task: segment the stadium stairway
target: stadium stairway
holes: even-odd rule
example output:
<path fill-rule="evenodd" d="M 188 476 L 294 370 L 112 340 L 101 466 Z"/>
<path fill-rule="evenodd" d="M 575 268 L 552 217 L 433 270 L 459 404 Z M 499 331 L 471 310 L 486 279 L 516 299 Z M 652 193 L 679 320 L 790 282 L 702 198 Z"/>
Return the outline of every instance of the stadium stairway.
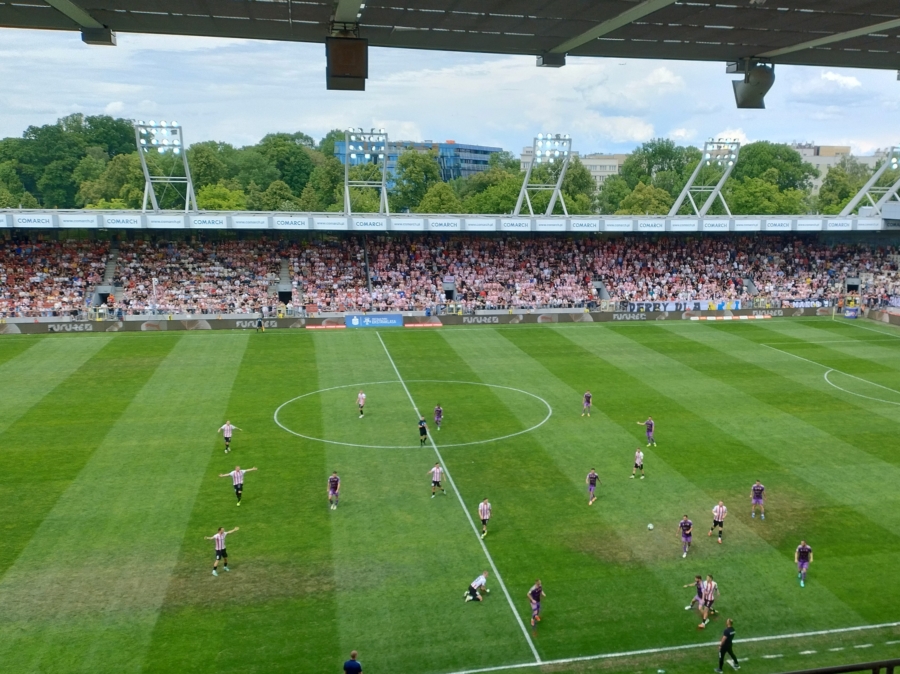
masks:
<path fill-rule="evenodd" d="M 281 267 L 279 277 L 275 283 L 269 285 L 269 295 L 279 295 L 279 298 L 283 300 L 280 293 L 292 293 L 291 272 L 290 263 L 288 258 L 282 256 L 281 263 Z"/>

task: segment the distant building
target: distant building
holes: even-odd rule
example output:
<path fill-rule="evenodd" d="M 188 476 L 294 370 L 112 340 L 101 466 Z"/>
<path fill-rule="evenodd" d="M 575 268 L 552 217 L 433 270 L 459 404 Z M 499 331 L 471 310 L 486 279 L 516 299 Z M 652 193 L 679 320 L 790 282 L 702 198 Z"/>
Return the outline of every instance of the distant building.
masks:
<path fill-rule="evenodd" d="M 386 157 L 388 171 L 392 172 L 395 168 L 399 155 L 406 151 L 415 151 L 420 153 L 435 152 L 440 169 L 442 180 L 446 182 L 458 178 L 466 178 L 488 169 L 490 155 L 503 151 L 502 148 L 458 143 L 452 139 L 441 143 L 427 140 L 421 142 L 400 140 L 389 142 Z M 335 141 L 335 155 L 343 164 L 345 157 L 345 140 Z M 367 163 L 380 163 L 377 158 L 366 158 L 362 154 L 351 159 L 351 165 Z"/>
<path fill-rule="evenodd" d="M 819 172 L 819 177 L 812 179 L 812 193 L 818 193 L 829 170 L 840 162 L 843 158 L 851 156 L 851 146 L 819 146 L 812 143 L 794 143 L 790 146 L 797 151 L 805 161 L 813 165 Z M 889 150 L 876 150 L 873 155 L 853 156 L 855 160 L 873 170 L 874 170 L 879 161 L 883 160 Z"/>
<path fill-rule="evenodd" d="M 598 189 L 609 176 L 618 175 L 622 165 L 629 155 L 625 154 L 601 154 L 597 153 L 580 156 L 577 151 L 572 151 L 571 156 L 577 157 L 588 170 L 595 182 Z M 523 148 L 520 158 L 521 169 L 525 171 L 532 158 L 533 147 L 530 146 Z"/>

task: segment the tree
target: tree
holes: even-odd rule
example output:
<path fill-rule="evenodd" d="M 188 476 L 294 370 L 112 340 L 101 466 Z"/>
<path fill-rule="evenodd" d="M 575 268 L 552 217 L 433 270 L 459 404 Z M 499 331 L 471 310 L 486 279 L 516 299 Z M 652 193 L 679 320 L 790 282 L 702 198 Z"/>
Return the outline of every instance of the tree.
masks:
<path fill-rule="evenodd" d="M 633 192 L 623 177 L 619 175 L 613 175 L 606 178 L 601 185 L 596 198 L 598 212 L 602 214 L 614 214 L 620 207 L 621 202 Z"/>
<path fill-rule="evenodd" d="M 309 196 L 304 203 L 317 205 L 317 208 L 303 208 L 303 210 L 314 210 L 325 211 L 335 203 L 338 195 L 342 196 L 342 191 L 338 192 L 338 188 L 342 188 L 344 168 L 340 161 L 333 157 L 326 157 L 323 163 L 315 167 L 306 186 L 301 194 L 301 200 L 309 187 L 315 195 L 315 201 Z"/>
<path fill-rule="evenodd" d="M 871 175 L 870 169 L 852 157 L 848 156 L 843 158 L 829 170 L 824 179 L 816 201 L 817 210 L 824 214 L 838 214 L 843 208 L 859 191 Z"/>
<path fill-rule="evenodd" d="M 742 146 L 731 177 L 740 183 L 746 178 L 757 178 L 770 168 L 776 169 L 778 173 L 777 186 L 780 190 L 797 189 L 806 191 L 810 188 L 811 179 L 819 174 L 817 169 L 803 160 L 798 152 L 786 144 L 778 144 L 765 141 L 761 141 Z"/>
<path fill-rule="evenodd" d="M 87 180 L 79 185 L 78 198 L 79 202 L 88 206 L 97 204 L 103 200 L 110 202 L 115 199 L 119 199 L 130 208 L 139 208 L 142 203 L 145 180 L 137 152 L 127 155 L 121 154 L 114 157 L 109 161 L 101 174 L 94 180 Z"/>
<path fill-rule="evenodd" d="M 228 145 L 224 145 L 220 151 L 220 157 L 227 167 L 227 176 L 238 181 L 246 192 L 251 183 L 255 183 L 257 187 L 264 190 L 273 182 L 280 178 L 280 173 L 275 164 L 271 161 L 256 147 L 247 147 L 236 149 Z"/>
<path fill-rule="evenodd" d="M 51 162 L 45 167 L 37 184 L 41 197 L 41 201 L 44 207 L 55 208 L 63 208 L 75 206 L 75 199 L 78 187 L 73 180 L 73 173 L 78 164 L 78 160 L 72 156 L 67 158 L 55 160 Z"/>
<path fill-rule="evenodd" d="M 778 186 L 780 176 L 778 170 L 773 167 L 763 172 L 760 177 L 744 178 L 740 181 L 734 180 L 729 180 L 725 190 L 725 198 L 734 214 L 786 215 L 803 213 L 805 209 L 805 201 L 806 193 L 798 189 L 781 190 Z"/>
<path fill-rule="evenodd" d="M 272 183 L 262 194 L 260 198 L 260 210 L 273 211 L 293 211 L 298 210 L 298 206 L 297 201 L 289 185 L 283 181 L 277 180 Z"/>
<path fill-rule="evenodd" d="M 314 168 L 313 163 L 307 151 L 309 137 L 304 134 L 291 134 L 279 133 L 266 135 L 258 145 L 259 150 L 275 167 L 279 171 L 281 180 L 290 187 L 291 191 L 296 194 L 300 194 L 307 183 Z M 306 138 L 297 138 L 298 135 Z"/>
<path fill-rule="evenodd" d="M 401 154 L 397 161 L 393 175 L 394 183 L 392 206 L 395 211 L 415 210 L 431 186 L 441 181 L 440 170 L 435 152 L 420 153 L 411 149 Z"/>
<path fill-rule="evenodd" d="M 246 195 L 240 189 L 230 189 L 224 182 L 213 185 L 209 184 L 201 187 L 197 193 L 197 202 L 198 208 L 205 210 L 228 211 L 233 211 L 246 210 L 247 204 Z"/>
<path fill-rule="evenodd" d="M 627 158 L 621 167 L 620 174 L 632 191 L 641 181 L 646 186 L 654 184 L 654 180 L 658 174 L 666 172 L 679 176 L 687 176 L 696 165 L 700 158 L 700 153 L 696 148 L 679 146 L 669 139 L 657 138 L 644 143 Z"/>
<path fill-rule="evenodd" d="M 462 203 L 452 189 L 447 183 L 440 182 L 432 185 L 424 196 L 416 210 L 418 213 L 462 213 Z"/>
<path fill-rule="evenodd" d="M 506 178 L 477 193 L 471 194 L 463 200 L 462 209 L 464 213 L 505 214 L 511 213 L 515 207 L 521 187 L 521 178 L 507 174 Z"/>
<path fill-rule="evenodd" d="M 195 189 L 201 189 L 208 185 L 216 185 L 228 176 L 228 168 L 225 162 L 219 156 L 220 152 L 216 142 L 212 141 L 192 145 L 187 151 L 188 162 Z"/>
<path fill-rule="evenodd" d="M 488 165 L 491 168 L 496 168 L 509 173 L 517 173 L 521 171 L 521 161 L 510 152 L 505 150 L 489 154 Z"/>
<path fill-rule="evenodd" d="M 666 191 L 656 187 L 639 182 L 632 192 L 622 201 L 616 214 L 655 215 L 662 215 L 667 214 L 673 203 L 672 196 Z"/>
<path fill-rule="evenodd" d="M 334 150 L 336 141 L 345 141 L 345 131 L 338 129 L 333 129 L 326 134 L 319 143 L 318 150 L 327 158 L 335 157 Z"/>

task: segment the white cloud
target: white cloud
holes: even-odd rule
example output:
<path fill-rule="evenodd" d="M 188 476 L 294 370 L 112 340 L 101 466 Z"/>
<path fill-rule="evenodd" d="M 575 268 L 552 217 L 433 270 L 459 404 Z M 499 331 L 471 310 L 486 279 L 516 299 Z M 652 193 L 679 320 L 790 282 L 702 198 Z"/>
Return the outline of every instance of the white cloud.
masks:
<path fill-rule="evenodd" d="M 683 142 L 693 140 L 697 135 L 696 129 L 690 129 L 681 127 L 683 128 L 672 129 L 668 134 L 668 137 L 673 140 Z"/>
<path fill-rule="evenodd" d="M 104 109 L 104 114 L 112 116 L 120 115 L 124 111 L 125 107 L 124 103 L 121 101 L 116 101 L 108 104 Z"/>
<path fill-rule="evenodd" d="M 831 71 L 827 71 L 821 74 L 822 79 L 827 81 L 836 83 L 841 89 L 853 89 L 861 87 L 862 84 L 857 77 L 842 75 Z"/>
<path fill-rule="evenodd" d="M 742 128 L 727 128 L 714 135 L 711 137 L 717 139 L 736 139 L 742 146 L 752 142 Z"/>

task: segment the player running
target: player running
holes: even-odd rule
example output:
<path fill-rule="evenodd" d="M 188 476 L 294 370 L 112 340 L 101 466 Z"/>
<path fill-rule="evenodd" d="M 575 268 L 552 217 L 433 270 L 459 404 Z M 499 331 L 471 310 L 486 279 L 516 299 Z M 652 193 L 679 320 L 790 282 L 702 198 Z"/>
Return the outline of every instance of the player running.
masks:
<path fill-rule="evenodd" d="M 632 471 L 631 479 L 633 479 L 637 470 L 641 470 L 641 479 L 644 479 L 645 477 L 643 465 L 644 453 L 638 447 L 635 452 L 633 472 Z"/>
<path fill-rule="evenodd" d="M 529 590 L 527 594 L 530 602 L 532 615 L 531 620 L 531 626 L 534 626 L 536 621 L 540 623 L 541 598 L 546 596 L 542 587 L 541 580 L 537 579 L 534 585 Z"/>
<path fill-rule="evenodd" d="M 440 431 L 443 418 L 443 412 L 442 408 L 439 403 L 434 409 L 434 419 L 437 430 Z"/>
<path fill-rule="evenodd" d="M 340 480 L 338 474 L 335 470 L 328 479 L 328 498 L 331 510 L 336 510 L 339 502 Z"/>
<path fill-rule="evenodd" d="M 681 536 L 683 551 L 683 558 L 686 558 L 692 542 L 692 524 L 687 515 L 684 515 L 682 520 L 679 523 L 679 529 Z"/>
<path fill-rule="evenodd" d="M 586 484 L 588 485 L 589 497 L 589 507 L 597 498 L 595 493 L 596 487 L 599 482 L 599 477 L 594 468 L 592 468 L 586 477 Z"/>
<path fill-rule="evenodd" d="M 717 505 L 712 510 L 714 517 L 712 526 L 707 535 L 711 536 L 714 530 L 718 527 L 718 543 L 722 545 L 723 526 L 724 520 L 727 515 L 727 507 L 724 506 L 723 501 L 719 501 Z"/>
<path fill-rule="evenodd" d="M 469 585 L 468 590 L 464 593 L 465 603 L 473 600 L 478 601 L 483 601 L 483 596 L 479 593 L 479 589 L 483 589 L 487 595 L 490 591 L 486 587 L 486 580 L 489 575 L 487 569 Z"/>
<path fill-rule="evenodd" d="M 237 506 L 241 505 L 244 476 L 246 472 L 250 472 L 258 470 L 257 467 L 242 470 L 240 466 L 236 466 L 234 470 L 225 474 L 219 474 L 219 478 L 232 477 L 235 492 L 237 499 Z"/>
<path fill-rule="evenodd" d="M 418 422 L 418 426 L 420 438 L 420 446 L 424 446 L 428 439 L 428 428 L 424 416 L 420 416 L 420 418 Z"/>
<path fill-rule="evenodd" d="M 225 423 L 217 432 L 223 433 L 225 448 L 224 453 L 230 453 L 230 445 L 234 429 L 235 430 L 240 431 L 243 430 L 231 424 L 229 419 Z"/>
<path fill-rule="evenodd" d="M 751 517 L 755 518 L 757 505 L 760 509 L 761 519 L 765 520 L 764 504 L 765 498 L 765 488 L 758 479 L 751 489 Z"/>
<path fill-rule="evenodd" d="M 704 584 L 702 577 L 700 575 L 696 575 L 693 583 L 690 583 L 683 586 L 685 588 L 694 587 L 696 593 L 689 605 L 685 607 L 685 610 L 691 610 L 696 602 L 698 608 L 702 608 Z"/>
<path fill-rule="evenodd" d="M 434 467 L 428 472 L 432 477 L 432 493 L 431 498 L 435 498 L 437 488 L 441 488 L 443 494 L 447 494 L 441 484 L 442 480 L 443 470 L 439 462 L 436 462 Z"/>
<path fill-rule="evenodd" d="M 359 413 L 359 417 L 361 420 L 364 416 L 364 408 L 366 401 L 366 394 L 361 390 L 360 390 L 357 397 L 357 402 Z"/>
<path fill-rule="evenodd" d="M 226 546 L 225 542 L 226 536 L 238 531 L 240 527 L 236 527 L 230 531 L 225 531 L 223 527 L 219 527 L 217 533 L 212 536 L 203 537 L 207 540 L 213 540 L 215 543 L 215 559 L 212 571 L 212 576 L 218 576 L 217 568 L 220 558 L 223 562 L 223 567 L 226 572 L 231 570 L 228 567 Z"/>
<path fill-rule="evenodd" d="M 649 415 L 647 420 L 643 422 L 637 422 L 637 424 L 645 426 L 646 431 L 647 447 L 656 446 L 654 435 L 655 423 Z"/>
<path fill-rule="evenodd" d="M 584 417 L 586 413 L 589 418 L 592 404 L 592 395 L 589 390 L 584 393 L 583 398 L 583 412 L 581 416 Z"/>
<path fill-rule="evenodd" d="M 483 539 L 487 534 L 487 525 L 492 513 L 492 507 L 487 498 L 485 498 L 482 503 L 479 504 L 478 509 L 478 513 L 482 523 L 482 531 L 481 538 Z"/>
<path fill-rule="evenodd" d="M 798 572 L 798 577 L 800 580 L 800 586 L 805 588 L 805 583 L 807 572 L 809 565 L 813 560 L 813 553 L 811 547 L 809 547 L 804 539 L 795 551 L 795 563 L 797 564 Z"/>
<path fill-rule="evenodd" d="M 719 594 L 718 584 L 713 579 L 712 575 L 707 575 L 703 591 L 703 599 L 701 611 L 703 620 L 698 626 L 702 630 L 709 622 L 709 614 L 717 614 L 717 612 L 713 607 L 715 601 Z"/>

